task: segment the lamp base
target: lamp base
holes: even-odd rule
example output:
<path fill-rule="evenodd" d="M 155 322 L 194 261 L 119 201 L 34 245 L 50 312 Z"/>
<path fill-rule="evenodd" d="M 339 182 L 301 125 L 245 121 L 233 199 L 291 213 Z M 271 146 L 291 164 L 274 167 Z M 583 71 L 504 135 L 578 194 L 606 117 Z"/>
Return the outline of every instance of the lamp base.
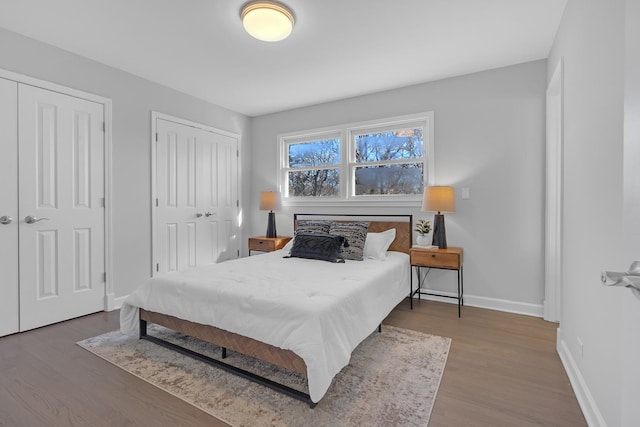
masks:
<path fill-rule="evenodd" d="M 434 223 L 432 245 L 438 246 L 441 249 L 446 249 L 447 247 L 446 235 L 444 215 L 442 214 L 435 214 L 434 217 Z"/>
<path fill-rule="evenodd" d="M 273 212 L 269 212 L 268 217 L 268 225 L 266 233 L 266 237 L 270 238 L 274 238 L 277 237 L 276 226 L 275 213 Z"/>

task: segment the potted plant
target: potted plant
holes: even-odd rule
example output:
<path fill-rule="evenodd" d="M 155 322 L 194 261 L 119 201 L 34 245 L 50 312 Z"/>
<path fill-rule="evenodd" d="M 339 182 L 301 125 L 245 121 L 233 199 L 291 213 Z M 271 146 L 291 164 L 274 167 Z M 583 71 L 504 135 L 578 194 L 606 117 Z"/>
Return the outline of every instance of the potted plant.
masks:
<path fill-rule="evenodd" d="M 431 220 L 418 220 L 415 231 L 419 232 L 416 240 L 418 245 L 424 246 L 429 245 L 428 233 L 430 233 L 431 229 Z"/>

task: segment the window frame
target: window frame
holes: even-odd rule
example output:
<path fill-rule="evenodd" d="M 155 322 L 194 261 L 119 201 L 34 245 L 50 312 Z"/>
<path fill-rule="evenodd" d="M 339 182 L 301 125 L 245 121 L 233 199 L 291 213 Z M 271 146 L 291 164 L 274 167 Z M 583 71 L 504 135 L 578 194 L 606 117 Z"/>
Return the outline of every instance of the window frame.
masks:
<path fill-rule="evenodd" d="M 422 159 L 414 163 L 423 163 L 423 186 L 433 185 L 435 179 L 434 138 L 434 112 L 426 112 L 322 128 L 286 133 L 278 135 L 278 157 L 277 186 L 282 195 L 283 206 L 363 206 L 417 206 L 422 204 L 422 194 L 410 195 L 355 195 L 355 169 L 367 163 L 356 163 L 355 155 L 356 151 L 355 136 L 378 131 L 389 131 L 419 127 L 423 127 L 423 148 Z M 340 142 L 340 161 L 338 165 L 340 180 L 338 195 L 329 197 L 288 197 L 287 192 L 288 173 L 299 168 L 290 168 L 288 162 L 289 145 L 291 144 L 337 138 Z M 404 161 L 391 160 L 388 164 L 399 163 L 407 163 Z"/>
<path fill-rule="evenodd" d="M 278 175 L 278 188 L 282 195 L 282 199 L 283 203 L 293 200 L 340 199 L 344 198 L 344 189 L 342 183 L 344 157 L 346 154 L 344 144 L 344 137 L 343 132 L 339 129 L 328 129 L 316 130 L 300 134 L 296 133 L 291 136 L 279 136 L 279 155 L 280 161 Z M 285 185 L 288 179 L 288 173 L 292 171 L 318 170 L 337 169 L 341 180 L 337 196 L 313 197 L 306 197 L 302 196 L 294 197 L 288 197 Z M 315 167 L 289 167 L 289 145 L 330 139 L 338 139 L 340 148 L 339 153 L 340 161 L 334 165 L 323 165 Z"/>

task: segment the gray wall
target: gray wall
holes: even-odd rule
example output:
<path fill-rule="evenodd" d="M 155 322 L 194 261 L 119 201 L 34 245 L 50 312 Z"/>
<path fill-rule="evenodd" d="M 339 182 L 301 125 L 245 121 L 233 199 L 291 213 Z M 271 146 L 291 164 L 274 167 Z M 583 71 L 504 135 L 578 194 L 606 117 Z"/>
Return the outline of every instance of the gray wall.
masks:
<path fill-rule="evenodd" d="M 215 127 L 242 135 L 241 154 L 249 150 L 248 143 L 250 136 L 250 121 L 248 117 L 96 62 L 0 28 L 0 68 L 110 98 L 113 102 L 113 156 L 112 183 L 114 276 L 113 281 L 116 298 L 125 296 L 151 275 L 151 228 L 150 153 L 151 111 L 154 110 Z M 250 181 L 246 178 L 242 183 L 241 193 L 243 197 L 242 204 L 250 195 Z M 250 155 L 243 155 L 240 171 L 249 170 Z"/>
<path fill-rule="evenodd" d="M 559 353 L 565 356 L 565 364 L 583 383 L 575 390 L 592 425 L 639 425 L 622 423 L 620 413 L 622 365 L 622 350 L 625 339 L 638 341 L 637 323 L 631 336 L 623 337 L 621 333 L 624 300 L 632 296 L 600 285 L 600 272 L 604 270 L 626 271 L 631 260 L 624 256 L 623 201 L 623 117 L 625 0 L 569 0 L 548 61 L 549 77 L 561 60 L 564 64 L 564 125 L 563 278 L 563 300 L 559 336 Z M 583 343 L 582 351 L 577 340 Z"/>
<path fill-rule="evenodd" d="M 435 111 L 435 152 L 436 184 L 455 186 L 457 191 L 457 213 L 446 214 L 447 236 L 449 246 L 462 246 L 465 250 L 465 293 L 470 304 L 490 306 L 525 311 L 538 310 L 540 314 L 544 295 L 544 169 L 546 61 L 542 60 L 493 70 L 254 118 L 252 125 L 252 188 L 250 211 L 250 234 L 264 235 L 267 213 L 257 210 L 260 191 L 276 189 L 277 175 L 277 134 L 427 111 Z M 418 205 L 412 208 L 383 205 L 375 208 L 327 208 L 329 212 L 412 213 L 415 219 L 432 219 L 432 214 L 421 212 Z M 320 209 L 288 206 L 277 214 L 279 235 L 292 233 L 292 212 L 312 212 Z M 430 275 L 436 288 L 447 291 L 455 290 L 455 272 L 432 271 Z M 459 200 L 460 187 L 470 187 L 471 200 Z"/>
<path fill-rule="evenodd" d="M 457 213 L 447 215 L 448 244 L 465 247 L 465 287 L 468 303 L 525 312 L 540 312 L 543 300 L 544 160 L 544 98 L 546 79 L 546 61 L 538 61 L 250 119 L 242 115 L 67 52 L 4 30 L 0 30 L 0 68 L 104 96 L 113 99 L 113 217 L 114 284 L 116 297 L 124 296 L 150 275 L 150 111 L 155 110 L 242 134 L 241 157 L 242 190 L 246 236 L 264 234 L 266 216 L 257 206 L 260 191 L 276 188 L 277 134 L 287 132 L 427 111 L 435 112 L 435 139 L 436 183 L 455 185 L 458 192 Z M 354 207 L 340 210 L 352 212 L 413 213 L 415 219 L 433 217 L 416 206 L 412 208 L 388 206 L 364 209 Z M 433 271 L 433 287 L 447 291 L 455 290 L 455 273 Z M 277 214 L 279 234 L 291 234 L 293 208 L 286 208 Z M 460 187 L 470 187 L 471 200 L 459 200 Z M 315 210 L 295 208 L 300 212 Z"/>

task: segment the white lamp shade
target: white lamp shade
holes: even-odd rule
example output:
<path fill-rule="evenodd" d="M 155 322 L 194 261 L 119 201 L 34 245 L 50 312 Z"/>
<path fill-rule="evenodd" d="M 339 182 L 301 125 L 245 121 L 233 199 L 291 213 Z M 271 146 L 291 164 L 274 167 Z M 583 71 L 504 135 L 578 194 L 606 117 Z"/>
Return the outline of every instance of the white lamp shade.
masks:
<path fill-rule="evenodd" d="M 453 187 L 447 186 L 430 186 L 425 189 L 423 198 L 422 211 L 431 212 L 455 212 L 455 192 Z"/>
<path fill-rule="evenodd" d="M 272 1 L 254 1 L 244 5 L 241 12 L 241 16 L 245 30 L 253 37 L 260 40 L 270 42 L 274 42 L 282 40 L 286 38 L 291 34 L 294 24 L 294 17 L 290 10 L 285 6 L 279 3 Z"/>
<path fill-rule="evenodd" d="M 260 205 L 259 210 L 279 210 L 281 207 L 281 197 L 280 192 L 273 191 L 261 192 Z"/>

